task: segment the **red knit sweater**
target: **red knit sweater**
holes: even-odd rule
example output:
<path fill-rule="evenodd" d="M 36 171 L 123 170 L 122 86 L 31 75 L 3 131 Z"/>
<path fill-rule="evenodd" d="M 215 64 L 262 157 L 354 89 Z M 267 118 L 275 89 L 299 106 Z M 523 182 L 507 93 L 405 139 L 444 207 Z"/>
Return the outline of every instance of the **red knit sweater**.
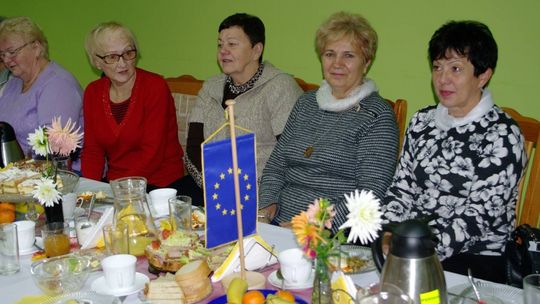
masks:
<path fill-rule="evenodd" d="M 110 87 L 110 80 L 106 77 L 101 78 L 89 84 L 84 93 L 83 107 L 84 111 L 84 142 L 82 154 L 82 176 L 97 180 L 102 178 L 106 163 L 108 167 L 106 177 L 110 180 L 130 176 L 142 176 L 147 178 L 149 184 L 164 187 L 183 176 L 183 151 L 178 141 L 176 113 L 173 99 L 165 80 L 159 75 L 137 68 L 135 84 L 132 90 L 130 106 L 122 122 L 117 124 L 111 112 L 109 91 Z"/>

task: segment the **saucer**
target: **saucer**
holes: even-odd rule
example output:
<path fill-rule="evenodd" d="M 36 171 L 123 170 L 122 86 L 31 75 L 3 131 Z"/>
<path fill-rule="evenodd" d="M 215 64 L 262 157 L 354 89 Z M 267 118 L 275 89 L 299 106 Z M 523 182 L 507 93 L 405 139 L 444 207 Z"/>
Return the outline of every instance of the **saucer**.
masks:
<path fill-rule="evenodd" d="M 33 244 L 30 248 L 22 250 L 19 250 L 19 255 L 27 255 L 32 254 L 39 251 L 39 249 L 34 245 Z M 43 248 L 43 241 L 41 237 L 36 237 L 36 241 L 35 244 L 42 248 Z"/>
<path fill-rule="evenodd" d="M 117 291 L 109 289 L 104 276 L 99 277 L 99 278 L 92 282 L 91 287 L 92 290 L 100 294 L 116 296 L 117 297 L 126 296 L 138 292 L 144 288 L 145 284 L 149 282 L 149 278 L 144 274 L 136 272 L 135 277 L 135 283 L 133 287 L 127 290 L 123 290 Z"/>
<path fill-rule="evenodd" d="M 289 284 L 283 283 L 283 280 L 279 279 L 277 276 L 277 271 L 279 270 L 275 270 L 268 276 L 268 280 L 272 286 L 279 288 L 296 290 L 294 289 L 305 289 L 313 287 L 314 273 L 314 271 L 312 271 L 307 281 L 302 283 L 294 284 Z"/>

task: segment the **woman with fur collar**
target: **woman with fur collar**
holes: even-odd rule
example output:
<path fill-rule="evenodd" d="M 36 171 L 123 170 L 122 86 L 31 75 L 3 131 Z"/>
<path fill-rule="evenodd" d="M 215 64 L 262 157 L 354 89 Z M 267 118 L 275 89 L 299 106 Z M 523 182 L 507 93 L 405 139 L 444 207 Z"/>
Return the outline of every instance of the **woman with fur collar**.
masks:
<path fill-rule="evenodd" d="M 273 223 L 287 225 L 291 218 L 307 208 L 308 204 L 321 197 L 326 198 L 335 204 L 336 216 L 333 228 L 339 227 L 345 221 L 348 210 L 345 204 L 344 194 L 356 190 L 371 190 L 378 197 L 382 199 L 391 181 L 395 168 L 398 149 L 398 131 L 393 110 L 389 104 L 379 95 L 375 82 L 365 77 L 376 51 L 377 45 L 377 35 L 366 19 L 358 15 L 341 12 L 333 15 L 320 27 L 316 35 L 316 48 L 321 61 L 324 78 L 320 88 L 316 91 L 307 92 L 300 97 L 292 111 L 279 141 L 271 155 L 263 172 L 259 203 Z"/>

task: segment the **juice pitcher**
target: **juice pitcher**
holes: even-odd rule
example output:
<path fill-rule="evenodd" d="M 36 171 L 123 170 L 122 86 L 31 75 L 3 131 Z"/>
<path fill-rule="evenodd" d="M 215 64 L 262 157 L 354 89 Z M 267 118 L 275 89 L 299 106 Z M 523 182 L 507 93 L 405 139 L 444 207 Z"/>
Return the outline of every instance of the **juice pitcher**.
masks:
<path fill-rule="evenodd" d="M 129 244 L 129 253 L 136 256 L 141 256 L 145 254 L 145 249 L 152 241 L 157 239 L 157 230 L 146 199 L 146 186 L 147 182 L 144 177 L 125 177 L 110 182 L 114 197 L 114 223 L 123 222 L 128 226 Z"/>

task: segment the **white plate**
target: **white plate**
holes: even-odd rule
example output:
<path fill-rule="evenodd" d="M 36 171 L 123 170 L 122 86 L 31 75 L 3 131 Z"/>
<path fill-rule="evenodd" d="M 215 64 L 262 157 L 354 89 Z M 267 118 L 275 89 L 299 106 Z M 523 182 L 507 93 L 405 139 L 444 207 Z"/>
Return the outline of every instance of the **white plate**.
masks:
<path fill-rule="evenodd" d="M 355 274 L 367 272 L 372 271 L 376 269 L 372 256 L 371 248 L 362 246 L 352 245 L 341 245 L 340 249 L 343 251 L 342 258 L 342 269 L 345 274 Z M 352 257 L 353 258 L 358 258 L 365 261 L 363 266 L 353 270 L 347 267 L 346 262 L 347 264 L 347 259 Z"/>
<path fill-rule="evenodd" d="M 86 292 L 78 292 L 70 293 L 53 297 L 48 299 L 43 304 L 59 304 L 72 303 L 74 300 L 77 303 L 89 303 L 112 304 L 118 304 L 122 302 L 114 296 L 98 294 L 94 292 L 88 291 Z"/>
<path fill-rule="evenodd" d="M 31 245 L 33 246 L 29 248 L 24 250 L 19 250 L 19 255 L 27 255 L 32 254 L 40 250 L 34 245 Z M 41 237 L 36 237 L 36 242 L 35 242 L 39 247 L 43 248 L 43 241 Z"/>
<path fill-rule="evenodd" d="M 128 290 L 117 291 L 109 289 L 104 276 L 100 277 L 91 283 L 91 289 L 99 294 L 110 295 L 118 297 L 130 295 L 136 293 L 144 288 L 145 284 L 149 282 L 149 278 L 144 274 L 136 272 L 136 274 L 134 286 Z"/>
<path fill-rule="evenodd" d="M 268 277 L 268 281 L 269 281 L 271 285 L 278 288 L 295 290 L 302 289 L 313 288 L 314 272 L 313 270 L 310 276 L 306 282 L 298 284 L 287 284 L 283 283 L 283 280 L 279 279 L 277 276 L 277 270 L 274 270 Z"/>
<path fill-rule="evenodd" d="M 523 290 L 518 288 L 506 285 L 482 281 L 476 281 L 481 296 L 486 298 L 488 304 L 490 304 L 489 298 L 493 298 L 501 300 L 505 304 L 523 304 Z M 475 298 L 471 285 L 467 283 L 456 286 L 449 289 L 449 292 L 471 298 Z M 450 297 L 450 304 L 472 303 L 476 301 L 463 301 L 463 299 Z"/>

